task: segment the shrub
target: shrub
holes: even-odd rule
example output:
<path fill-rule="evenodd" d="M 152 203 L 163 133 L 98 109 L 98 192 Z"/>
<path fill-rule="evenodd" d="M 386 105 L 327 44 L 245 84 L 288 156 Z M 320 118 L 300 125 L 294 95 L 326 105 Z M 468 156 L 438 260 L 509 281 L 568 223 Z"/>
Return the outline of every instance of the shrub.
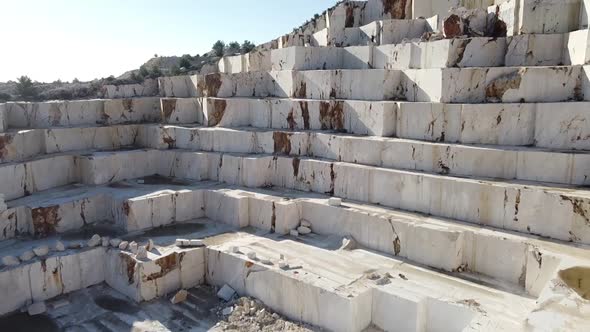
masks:
<path fill-rule="evenodd" d="M 139 75 L 143 78 L 149 77 L 150 75 L 150 73 L 148 69 L 145 65 L 142 65 L 139 69 Z"/>
<path fill-rule="evenodd" d="M 180 68 L 184 68 L 188 70 L 191 69 L 192 65 L 190 60 L 186 57 L 184 56 L 180 59 L 179 66 Z"/>
<path fill-rule="evenodd" d="M 171 72 L 170 72 L 172 76 L 177 76 L 182 74 L 182 72 L 178 66 L 174 66 L 171 68 Z"/>
<path fill-rule="evenodd" d="M 71 88 L 57 88 L 55 89 L 49 90 L 44 92 L 40 94 L 40 98 L 44 100 L 70 100 L 74 98 L 74 96 L 73 92 Z"/>
<path fill-rule="evenodd" d="M 17 93 L 22 99 L 27 100 L 32 100 L 38 97 L 38 93 L 31 79 L 27 76 L 22 76 L 17 79 L 16 87 L 16 91 Z"/>
<path fill-rule="evenodd" d="M 149 77 L 155 79 L 159 77 L 163 76 L 163 75 L 159 67 L 155 65 L 151 68 L 149 75 Z"/>
<path fill-rule="evenodd" d="M 234 42 L 229 43 L 225 53 L 229 55 L 233 55 L 240 52 L 240 45 L 239 43 L 234 41 Z"/>
<path fill-rule="evenodd" d="M 138 73 L 134 72 L 132 72 L 130 76 L 131 81 L 133 81 L 135 83 L 141 83 L 143 81 L 143 77 L 141 77 Z"/>
<path fill-rule="evenodd" d="M 6 102 L 11 100 L 12 98 L 11 94 L 5 93 L 0 92 L 0 102 Z"/>
<path fill-rule="evenodd" d="M 226 46 L 224 42 L 220 40 L 219 40 L 213 45 L 212 49 L 214 52 L 216 56 L 223 56 L 223 55 L 225 52 Z"/>
<path fill-rule="evenodd" d="M 243 53 L 243 54 L 251 52 L 255 47 L 255 45 L 251 42 L 248 40 L 246 40 L 242 43 L 241 48 L 241 53 Z"/>

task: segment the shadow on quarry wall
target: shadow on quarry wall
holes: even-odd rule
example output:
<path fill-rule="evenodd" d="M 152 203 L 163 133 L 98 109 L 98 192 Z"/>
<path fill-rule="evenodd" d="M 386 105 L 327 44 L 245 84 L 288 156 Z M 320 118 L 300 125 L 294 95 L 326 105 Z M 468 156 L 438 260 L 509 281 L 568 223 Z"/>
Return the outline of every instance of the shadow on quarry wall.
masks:
<path fill-rule="evenodd" d="M 590 300 L 590 268 L 584 267 L 576 267 L 568 269 L 559 272 L 559 277 L 565 282 L 567 286 L 571 288 L 579 295 L 586 300 Z"/>
<path fill-rule="evenodd" d="M 29 316 L 27 312 L 16 314 L 0 319 L 0 331 L 13 332 L 58 332 L 59 328 L 52 319 L 45 315 Z"/>

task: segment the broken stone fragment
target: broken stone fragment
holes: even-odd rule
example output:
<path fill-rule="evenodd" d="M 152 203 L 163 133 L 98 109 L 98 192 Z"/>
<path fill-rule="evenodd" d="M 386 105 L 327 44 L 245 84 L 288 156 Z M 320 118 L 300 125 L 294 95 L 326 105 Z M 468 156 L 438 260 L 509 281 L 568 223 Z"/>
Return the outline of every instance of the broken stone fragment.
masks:
<path fill-rule="evenodd" d="M 119 245 L 123 242 L 122 241 L 121 239 L 114 238 L 116 239 L 111 239 L 109 242 L 111 246 L 116 248 L 120 246 Z"/>
<path fill-rule="evenodd" d="M 269 259 L 261 259 L 260 262 L 265 265 L 272 265 L 272 261 Z"/>
<path fill-rule="evenodd" d="M 458 37 L 463 35 L 464 33 L 465 26 L 463 21 L 459 15 L 453 14 L 443 20 L 443 33 L 444 37 L 449 39 Z"/>
<path fill-rule="evenodd" d="M 239 253 L 240 251 L 239 247 L 237 246 L 232 246 L 231 248 L 231 252 L 234 253 Z"/>
<path fill-rule="evenodd" d="M 310 224 L 312 223 L 307 220 L 303 219 L 300 224 L 300 226 L 311 228 L 312 225 Z"/>
<path fill-rule="evenodd" d="M 110 238 L 108 237 L 103 237 L 102 240 L 102 247 L 107 247 L 109 246 Z"/>
<path fill-rule="evenodd" d="M 60 241 L 57 241 L 55 245 L 55 249 L 56 251 L 61 252 L 65 251 L 66 249 L 65 245 Z"/>
<path fill-rule="evenodd" d="M 120 243 L 118 247 L 121 250 L 126 250 L 128 248 L 129 244 L 129 242 L 127 241 L 124 241 L 120 242 Z"/>
<path fill-rule="evenodd" d="M 218 297 L 225 301 L 229 301 L 233 299 L 236 294 L 235 290 L 228 285 L 226 284 L 218 291 L 217 295 Z"/>
<path fill-rule="evenodd" d="M 299 232 L 296 230 L 291 230 L 290 233 L 291 236 L 297 237 L 299 236 Z"/>
<path fill-rule="evenodd" d="M 177 239 L 176 242 L 176 246 L 181 247 L 201 247 L 205 246 L 205 244 L 203 240 L 195 240 L 181 239 Z"/>
<path fill-rule="evenodd" d="M 148 242 L 147 247 L 147 251 L 152 251 L 155 247 L 154 243 L 152 239 L 149 239 Z"/>
<path fill-rule="evenodd" d="M 147 259 L 148 257 L 147 253 L 147 249 L 145 246 L 141 246 L 137 248 L 136 259 L 141 260 Z"/>
<path fill-rule="evenodd" d="M 222 312 L 223 315 L 226 316 L 230 315 L 233 311 L 233 307 L 227 307 L 223 309 Z"/>
<path fill-rule="evenodd" d="M 41 257 L 46 256 L 49 252 L 49 247 L 45 245 L 33 249 L 33 253 L 34 252 L 36 256 Z"/>
<path fill-rule="evenodd" d="M 338 207 L 342 205 L 342 199 L 333 197 L 328 200 L 328 204 L 331 206 Z"/>
<path fill-rule="evenodd" d="M 388 277 L 384 276 L 384 277 L 377 279 L 375 282 L 376 285 L 383 286 L 391 283 L 390 279 Z"/>
<path fill-rule="evenodd" d="M 391 283 L 390 279 L 394 278 L 388 273 L 386 273 L 382 276 L 376 273 L 373 273 L 368 276 L 368 279 L 374 281 L 376 285 L 383 286 Z"/>
<path fill-rule="evenodd" d="M 138 244 L 134 241 L 128 244 L 130 245 L 128 247 L 130 251 L 134 254 L 138 254 L 137 253 L 139 247 Z"/>
<path fill-rule="evenodd" d="M 343 250 L 353 250 L 357 248 L 357 244 L 355 240 L 351 237 L 344 237 L 342 241 L 342 245 L 340 249 Z"/>
<path fill-rule="evenodd" d="M 29 250 L 30 251 L 26 251 L 19 256 L 20 260 L 23 262 L 29 261 L 35 257 L 35 253 L 34 252 Z"/>
<path fill-rule="evenodd" d="M 17 257 L 11 256 L 4 256 L 2 259 L 2 263 L 7 266 L 12 266 L 19 265 L 20 263 L 19 259 Z"/>
<path fill-rule="evenodd" d="M 302 235 L 306 235 L 311 233 L 312 231 L 309 227 L 301 226 L 297 228 L 298 233 Z"/>
<path fill-rule="evenodd" d="M 289 265 L 288 263 L 284 261 L 280 261 L 278 265 L 279 265 L 279 268 L 284 269 L 284 270 L 289 269 Z"/>
<path fill-rule="evenodd" d="M 170 299 L 171 303 L 176 304 L 186 301 L 186 300 L 188 296 L 188 292 L 185 290 L 180 290 Z"/>
<path fill-rule="evenodd" d="M 507 31 L 506 23 L 499 18 L 498 13 L 491 12 L 489 13 L 485 10 L 480 8 L 470 9 L 461 7 L 459 8 L 453 8 L 450 15 L 443 20 L 443 34 L 445 38 L 455 38 L 464 36 L 469 37 L 506 37 Z"/>
<path fill-rule="evenodd" d="M 88 247 L 95 247 L 101 244 L 101 238 L 98 234 L 94 234 L 91 239 L 87 242 Z"/>
<path fill-rule="evenodd" d="M 38 315 L 43 313 L 46 312 L 47 308 L 46 307 L 45 302 L 37 302 L 35 303 L 34 303 L 27 308 L 28 314 L 31 316 Z"/>

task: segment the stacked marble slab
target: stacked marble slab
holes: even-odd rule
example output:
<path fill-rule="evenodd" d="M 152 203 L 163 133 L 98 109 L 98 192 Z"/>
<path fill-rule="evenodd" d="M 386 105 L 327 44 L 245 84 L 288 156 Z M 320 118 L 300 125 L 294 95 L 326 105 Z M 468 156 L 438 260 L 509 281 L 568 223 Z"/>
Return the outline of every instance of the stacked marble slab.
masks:
<path fill-rule="evenodd" d="M 280 47 L 222 59 L 216 74 L 159 78 L 157 96 L 133 96 L 123 87 L 109 99 L 65 102 L 0 104 L 0 257 L 19 257 L 39 244 L 93 226 L 107 226 L 126 236 L 163 227 L 178 228 L 197 221 L 228 226 L 229 234 L 211 240 L 211 246 L 189 250 L 167 244 L 139 259 L 135 253 L 112 246 L 70 249 L 0 267 L 0 294 L 6 294 L 0 314 L 8 313 L 24 306 L 103 282 L 137 302 L 146 301 L 203 283 L 232 286 L 240 295 L 255 296 L 286 316 L 336 331 L 360 331 L 372 324 L 387 331 L 470 330 L 518 330 L 540 328 L 583 330 L 588 327 L 587 271 L 590 267 L 590 129 L 588 63 L 588 30 L 580 30 L 563 15 L 579 2 L 571 1 L 561 8 L 544 0 L 545 16 L 555 12 L 568 27 L 558 29 L 548 17 L 517 21 L 514 35 L 504 38 L 473 37 L 434 41 L 412 41 L 419 33 L 399 26 L 423 24 L 419 35 L 433 28 L 435 20 L 412 19 L 420 9 L 426 18 L 438 14 L 440 2 L 405 2 L 403 18 L 395 1 L 348 2 L 327 12 L 328 19 L 303 33 L 311 36 L 326 28 L 332 38 L 345 38 L 350 30 L 399 20 L 395 38 L 370 44 L 356 40 L 355 47 L 332 41 L 329 47 L 288 46 L 293 37 L 284 37 Z M 470 1 L 473 8 L 488 8 L 494 1 Z M 534 30 L 539 19 L 549 21 L 544 31 Z M 293 232 L 302 226 L 313 231 L 308 235 Z M 518 4 L 525 14 L 530 1 L 520 0 Z M 498 2 L 502 11 L 515 0 Z M 257 232 L 240 233 L 243 227 L 256 228 Z"/>

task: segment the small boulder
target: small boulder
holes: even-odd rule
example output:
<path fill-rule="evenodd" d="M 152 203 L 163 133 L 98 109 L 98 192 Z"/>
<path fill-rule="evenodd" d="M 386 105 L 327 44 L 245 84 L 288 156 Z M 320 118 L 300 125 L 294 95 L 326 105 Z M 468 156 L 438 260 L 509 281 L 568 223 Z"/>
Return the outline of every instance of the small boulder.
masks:
<path fill-rule="evenodd" d="M 236 254 L 241 252 L 240 251 L 240 250 L 238 246 L 232 246 L 231 248 L 231 252 Z"/>
<path fill-rule="evenodd" d="M 311 226 L 311 222 L 308 222 L 310 221 L 304 219 L 304 220 L 301 221 L 300 226 L 311 228 L 312 224 Z"/>
<path fill-rule="evenodd" d="M 55 245 L 55 249 L 56 251 L 61 252 L 65 251 L 66 249 L 65 245 L 60 241 L 57 241 Z"/>
<path fill-rule="evenodd" d="M 98 234 L 94 234 L 91 239 L 87 242 L 88 247 L 95 247 L 101 244 L 101 238 Z"/>
<path fill-rule="evenodd" d="M 31 316 L 37 315 L 45 313 L 47 309 L 45 303 L 46 302 L 38 302 L 34 303 L 27 308 L 28 314 Z"/>
<path fill-rule="evenodd" d="M 186 300 L 188 296 L 188 292 L 185 290 L 180 290 L 170 299 L 171 303 L 176 304 L 186 301 Z"/>
<path fill-rule="evenodd" d="M 297 228 L 298 233 L 302 235 L 306 235 L 311 233 L 312 231 L 309 227 L 301 226 Z"/>
<path fill-rule="evenodd" d="M 102 240 L 102 247 L 108 247 L 110 244 L 110 238 L 108 237 L 104 237 L 100 240 Z"/>
<path fill-rule="evenodd" d="M 342 199 L 338 198 L 335 198 L 333 197 L 329 199 L 328 202 L 329 205 L 335 207 L 340 207 L 342 204 Z"/>
<path fill-rule="evenodd" d="M 290 235 L 294 237 L 298 237 L 299 236 L 299 232 L 296 230 L 291 230 L 290 233 Z"/>
<path fill-rule="evenodd" d="M 23 262 L 29 261 L 35 257 L 35 253 L 34 252 L 29 250 L 30 251 L 26 251 L 19 256 L 19 259 Z"/>
<path fill-rule="evenodd" d="M 119 246 L 122 242 L 122 240 L 120 239 L 114 238 L 109 241 L 109 244 L 113 247 L 118 248 Z"/>
<path fill-rule="evenodd" d="M 344 237 L 342 241 L 342 246 L 339 248 L 342 250 L 353 250 L 357 248 L 357 242 L 351 237 Z"/>
<path fill-rule="evenodd" d="M 2 259 L 2 263 L 7 266 L 15 266 L 20 264 L 20 262 L 18 258 L 13 256 L 4 256 Z"/>
<path fill-rule="evenodd" d="M 146 247 L 144 246 L 140 246 L 137 251 L 136 255 L 136 259 L 140 260 L 144 260 L 148 258 L 147 252 L 148 252 Z"/>
<path fill-rule="evenodd" d="M 50 251 L 48 246 L 44 245 L 33 249 L 33 253 L 34 252 L 36 256 L 40 257 L 44 257 L 44 256 L 48 255 L 49 251 Z"/>
<path fill-rule="evenodd" d="M 149 239 L 148 241 L 147 248 L 146 246 L 147 251 L 152 251 L 155 247 L 154 243 L 152 239 Z"/>
<path fill-rule="evenodd" d="M 227 316 L 231 315 L 231 314 L 233 311 L 233 307 L 227 307 L 222 310 L 222 315 Z"/>
<path fill-rule="evenodd" d="M 288 263 L 284 261 L 280 261 L 279 264 L 279 268 L 284 269 L 282 270 L 286 270 L 289 269 L 289 265 Z"/>
<path fill-rule="evenodd" d="M 236 291 L 228 285 L 226 284 L 218 291 L 217 296 L 225 301 L 229 301 L 233 299 L 236 294 Z"/>
<path fill-rule="evenodd" d="M 248 253 L 247 256 L 248 258 L 252 260 L 256 260 L 257 256 L 256 257 L 256 252 L 252 251 Z"/>
<path fill-rule="evenodd" d="M 124 241 L 120 242 L 120 243 L 118 247 L 121 250 L 126 250 L 128 248 L 129 244 L 129 242 L 127 241 Z"/>
<path fill-rule="evenodd" d="M 134 254 L 136 254 L 138 250 L 139 246 L 134 240 L 133 242 L 129 243 L 129 250 Z"/>

